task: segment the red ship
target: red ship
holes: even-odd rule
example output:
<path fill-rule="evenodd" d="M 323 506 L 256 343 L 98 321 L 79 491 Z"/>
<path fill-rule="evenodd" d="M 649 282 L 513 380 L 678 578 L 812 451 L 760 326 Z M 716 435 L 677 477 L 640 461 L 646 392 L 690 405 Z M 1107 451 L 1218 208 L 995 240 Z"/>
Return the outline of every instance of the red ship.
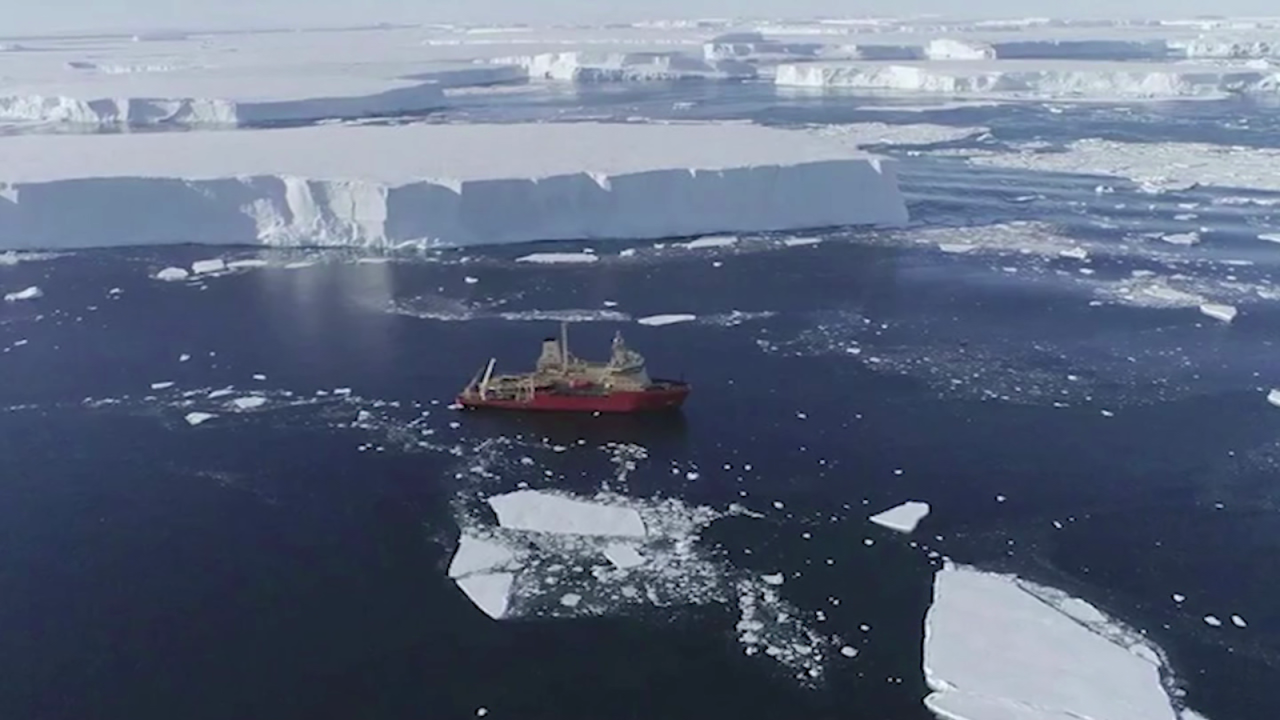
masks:
<path fill-rule="evenodd" d="M 456 399 L 462 407 L 541 411 L 618 413 L 652 412 L 679 408 L 690 393 L 690 385 L 682 381 L 649 378 L 643 356 L 627 347 L 619 332 L 613 340 L 611 359 L 606 362 L 585 361 L 571 354 L 568 347 L 567 324 L 562 324 L 560 339 L 550 338 L 543 341 L 542 350 L 534 371 L 520 374 L 494 375 L 495 358 L 474 377 Z"/>

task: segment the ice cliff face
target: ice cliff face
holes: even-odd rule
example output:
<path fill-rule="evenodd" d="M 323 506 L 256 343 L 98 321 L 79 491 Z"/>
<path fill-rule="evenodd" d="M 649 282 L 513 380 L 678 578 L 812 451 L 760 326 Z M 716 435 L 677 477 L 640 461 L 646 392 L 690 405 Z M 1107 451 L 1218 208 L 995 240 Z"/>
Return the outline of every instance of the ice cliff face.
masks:
<path fill-rule="evenodd" d="M 756 75 L 755 69 L 745 63 L 729 59 L 703 59 L 677 52 L 665 53 L 591 53 L 574 51 L 502 58 L 494 59 L 494 64 L 523 66 L 531 79 L 582 82 L 666 81 L 670 80 L 750 78 Z"/>
<path fill-rule="evenodd" d="M 724 231 L 769 231 L 832 226 L 898 224 L 908 219 L 892 161 L 871 157 L 797 133 L 749 126 L 532 125 L 490 126 L 417 125 L 394 128 L 310 128 L 209 133 L 164 133 L 8 139 L 7 183 L 0 182 L 0 247 L 73 247 L 184 242 L 287 245 L 454 246 L 556 239 L 677 237 Z M 343 143 L 343 155 L 333 160 L 327 143 Z"/>

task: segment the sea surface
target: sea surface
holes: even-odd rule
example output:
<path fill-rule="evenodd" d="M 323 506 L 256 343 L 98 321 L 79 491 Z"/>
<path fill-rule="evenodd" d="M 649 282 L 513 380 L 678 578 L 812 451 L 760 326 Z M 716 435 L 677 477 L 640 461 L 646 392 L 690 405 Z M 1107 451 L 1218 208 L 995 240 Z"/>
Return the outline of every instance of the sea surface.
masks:
<path fill-rule="evenodd" d="M 972 167 L 942 151 L 1091 138 L 1280 147 L 1280 115 L 1243 102 L 885 109 L 904 100 L 784 93 L 751 85 L 682 85 L 476 98 L 439 121 L 722 118 L 784 125 L 867 122 L 988 127 L 987 135 L 938 144 L 878 148 L 899 158 L 914 227 L 752 236 L 712 249 L 627 240 L 476 248 L 366 258 L 356 251 L 146 247 L 93 250 L 0 263 L 0 288 L 42 287 L 43 298 L 0 304 L 0 716 L 17 720 L 196 718 L 849 718 L 923 720 L 922 628 L 941 558 L 1020 575 L 1086 599 L 1164 648 L 1186 703 L 1213 720 L 1268 720 L 1280 668 L 1276 559 L 1280 545 L 1280 412 L 1265 397 L 1280 381 L 1279 246 L 1255 239 L 1259 228 L 1276 226 L 1277 195 L 1200 187 L 1153 195 L 1117 178 Z M 674 601 L 490 620 L 446 576 L 462 523 L 458 499 L 514 490 L 521 484 L 588 494 L 603 490 L 691 507 L 751 509 L 709 524 L 695 541 L 708 566 L 744 576 L 784 574 L 778 593 L 807 627 L 857 649 L 853 658 L 832 652 L 817 683 L 742 645 L 735 631 L 740 608 L 715 592 L 695 598 L 670 577 Z M 687 378 L 696 390 L 678 418 L 527 417 L 451 411 L 452 396 L 492 356 L 511 371 L 531 363 L 560 319 L 572 319 L 571 344 L 580 356 L 603 356 L 618 329 L 658 375 Z M 910 499 L 929 501 L 933 511 L 909 537 L 867 523 L 867 516 Z M 261 262 L 181 283 L 153 279 L 157 270 L 213 257 Z M 1202 242 L 1183 248 L 1142 234 L 1177 230 L 1192 205 Z M 590 265 L 517 262 L 528 253 L 589 251 L 600 258 Z M 1229 324 L 1204 316 L 1189 296 L 1236 305 L 1240 314 Z M 692 313 L 692 321 L 652 328 L 634 320 L 659 313 Z M 628 474 L 618 473 L 618 447 L 643 449 Z M 192 426 L 190 412 L 217 416 Z"/>

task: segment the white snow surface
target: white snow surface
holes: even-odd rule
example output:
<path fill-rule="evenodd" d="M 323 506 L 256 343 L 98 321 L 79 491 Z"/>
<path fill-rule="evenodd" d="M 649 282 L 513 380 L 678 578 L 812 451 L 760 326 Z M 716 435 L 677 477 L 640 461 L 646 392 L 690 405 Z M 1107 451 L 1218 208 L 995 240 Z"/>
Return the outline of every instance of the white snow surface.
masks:
<path fill-rule="evenodd" d="M 0 138 L 0 241 L 10 246 L 37 247 L 173 243 L 397 246 L 403 244 L 450 246 L 560 239 L 678 237 L 722 232 L 791 230 L 812 227 L 906 223 L 907 210 L 897 186 L 895 163 L 807 133 L 740 124 L 535 124 L 327 127 L 219 132 L 66 135 L 40 134 Z"/>
<path fill-rule="evenodd" d="M 757 72 L 754 66 L 737 60 L 697 57 L 677 51 L 655 52 L 591 52 L 569 51 L 524 56 L 502 57 L 490 61 L 498 64 L 522 68 L 530 79 L 577 82 L 581 83 L 659 81 L 704 79 L 754 78 Z"/>
<path fill-rule="evenodd" d="M 488 502 L 497 515 L 500 527 L 510 529 L 565 534 L 615 536 L 642 538 L 646 536 L 645 526 L 639 514 L 634 510 L 606 504 L 588 502 L 554 494 L 532 490 L 521 490 L 511 493 L 489 498 Z"/>
<path fill-rule="evenodd" d="M 904 533 L 912 533 L 918 524 L 931 511 L 928 503 L 917 501 L 908 501 L 870 517 L 870 521 L 883 527 Z"/>
<path fill-rule="evenodd" d="M 1092 606 L 1054 590 L 1006 575 L 992 574 L 948 563 L 935 577 L 934 601 L 925 619 L 924 672 L 932 692 L 924 702 L 938 717 L 956 720 L 1067 720 L 1084 717 L 1132 720 L 1176 720 L 1177 715 L 1161 682 L 1162 655 L 1133 633 L 1112 622 Z"/>
<path fill-rule="evenodd" d="M 785 64 L 778 67 L 774 84 L 791 87 L 832 88 L 968 95 L 1000 95 L 1047 98 L 1104 98 L 1217 97 L 1242 93 L 1273 94 L 1280 90 L 1280 75 L 1275 71 L 1244 66 L 1192 65 L 1160 63 L 1109 63 L 1100 61 L 960 59 L 906 63 L 826 62 Z"/>
<path fill-rule="evenodd" d="M 698 316 L 691 314 L 660 314 L 638 318 L 636 322 L 643 325 L 656 327 L 687 322 L 695 321 Z"/>
<path fill-rule="evenodd" d="M 1267 401 L 1272 405 L 1276 407 L 1280 407 L 1280 388 L 1270 390 L 1267 396 Z"/>

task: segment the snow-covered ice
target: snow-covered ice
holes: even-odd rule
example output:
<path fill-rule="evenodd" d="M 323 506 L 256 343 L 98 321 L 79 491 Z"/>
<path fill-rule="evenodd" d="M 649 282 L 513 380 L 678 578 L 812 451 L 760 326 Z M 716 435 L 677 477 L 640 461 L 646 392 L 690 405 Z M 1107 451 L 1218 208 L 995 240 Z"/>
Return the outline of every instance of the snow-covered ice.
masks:
<path fill-rule="evenodd" d="M 646 530 L 640 515 L 634 510 L 607 504 L 589 502 L 533 490 L 521 490 L 509 494 L 492 497 L 487 500 L 498 517 L 499 525 L 504 528 L 529 531 L 569 534 L 634 537 L 641 538 L 646 537 Z"/>
<path fill-rule="evenodd" d="M 230 403 L 240 410 L 247 410 L 259 408 L 266 404 L 267 398 L 260 396 L 254 395 L 235 398 Z"/>
<path fill-rule="evenodd" d="M 592 52 L 568 51 L 521 56 L 499 57 L 491 61 L 497 64 L 522 68 L 530 79 L 539 80 L 569 81 L 583 83 L 657 81 L 706 79 L 754 78 L 757 72 L 754 66 L 740 61 L 698 57 L 677 51 L 655 52 Z"/>
<path fill-rule="evenodd" d="M 39 247 L 190 242 L 216 244 L 426 245 L 449 246 L 559 239 L 680 237 L 720 232 L 777 231 L 816 227 L 905 223 L 908 214 L 897 184 L 895 163 L 805 132 L 738 124 L 697 123 L 664 125 L 569 123 L 328 127 L 212 132 L 59 135 L 33 134 L 3 138 L 4 160 L 0 174 L 14 200 L 0 216 L 0 238 L 10 246 Z"/>
<path fill-rule="evenodd" d="M 185 420 L 189 425 L 196 426 L 216 417 L 216 415 L 203 412 L 192 412 L 185 415 Z"/>
<path fill-rule="evenodd" d="M 227 269 L 226 263 L 221 259 L 216 258 L 204 260 L 196 261 L 192 263 L 191 270 L 193 274 L 200 274 L 221 272 Z"/>
<path fill-rule="evenodd" d="M 154 277 L 159 280 L 172 282 L 186 280 L 191 275 L 188 271 L 182 268 L 174 267 L 169 267 L 158 271 Z"/>
<path fill-rule="evenodd" d="M 1280 388 L 1270 390 L 1267 396 L 1267 400 L 1272 406 L 1280 407 Z"/>
<path fill-rule="evenodd" d="M 30 286 L 25 289 L 4 294 L 4 300 L 7 302 L 12 302 L 36 299 L 42 297 L 44 293 L 38 286 Z"/>
<path fill-rule="evenodd" d="M 904 533 L 912 533 L 918 524 L 931 511 L 928 503 L 917 501 L 908 501 L 899 505 L 869 517 L 870 521 L 883 527 Z"/>
<path fill-rule="evenodd" d="M 1087 603 L 1012 576 L 992 574 L 949 564 L 935 576 L 934 599 L 925 620 L 924 671 L 931 693 L 924 702 L 937 716 L 954 720 L 1054 720 L 1083 717 L 1134 720 L 1174 720 L 1177 716 L 1161 681 L 1162 655 L 1134 633 L 1114 623 Z"/>
<path fill-rule="evenodd" d="M 492 618 L 497 619 L 503 618 L 507 612 L 510 591 L 515 578 L 512 573 L 500 572 L 496 573 L 478 573 L 455 579 L 455 583 L 479 609 Z"/>
<path fill-rule="evenodd" d="M 641 325 L 654 326 L 662 326 L 693 321 L 697 320 L 697 316 L 692 314 L 661 314 L 639 318 L 635 321 Z"/>
<path fill-rule="evenodd" d="M 596 254 L 580 253 L 534 253 L 517 258 L 518 262 L 541 264 L 588 264 L 598 262 L 599 258 Z"/>

